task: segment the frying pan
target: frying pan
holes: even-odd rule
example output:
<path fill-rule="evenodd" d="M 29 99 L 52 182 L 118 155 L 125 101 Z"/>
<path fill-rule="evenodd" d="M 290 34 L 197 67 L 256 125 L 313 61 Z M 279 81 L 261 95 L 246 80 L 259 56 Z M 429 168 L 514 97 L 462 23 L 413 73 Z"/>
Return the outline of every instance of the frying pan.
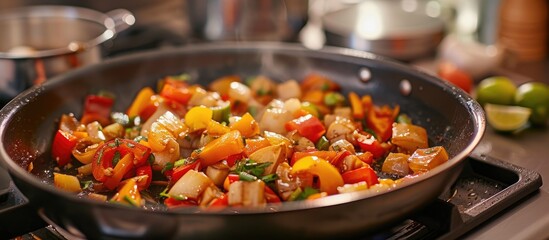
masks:
<path fill-rule="evenodd" d="M 460 89 L 411 67 L 361 51 L 328 47 L 321 50 L 310 50 L 297 45 L 278 43 L 248 43 L 220 43 L 188 46 L 183 48 L 159 50 L 124 56 L 67 73 L 22 93 L 6 105 L 0 112 L 0 138 L 3 143 L 0 147 L 0 156 L 16 185 L 43 214 L 56 224 L 75 235 L 95 239 L 132 238 L 188 238 L 197 239 L 228 238 L 329 238 L 358 237 L 404 218 L 434 200 L 453 183 L 461 171 L 463 160 L 479 142 L 485 130 L 485 118 L 480 106 Z M 53 166 L 50 156 L 50 148 L 57 119 L 64 113 L 81 114 L 83 100 L 86 94 L 107 90 L 118 95 L 114 110 L 124 111 L 140 88 L 154 85 L 162 76 L 188 73 L 196 83 L 206 84 L 218 77 L 230 74 L 249 76 L 264 74 L 276 80 L 300 79 L 313 72 L 327 76 L 341 85 L 344 92 L 352 90 L 360 94 L 370 94 L 377 104 L 400 105 L 401 111 L 409 115 L 415 123 L 426 128 L 432 145 L 442 145 L 448 150 L 450 160 L 429 172 L 414 178 L 389 191 L 379 193 L 367 191 L 329 196 L 318 200 L 290 202 L 259 209 L 230 208 L 217 212 L 204 212 L 192 207 L 166 211 L 137 209 L 78 197 L 70 193 L 56 189 L 52 184 Z M 30 161 L 35 166 L 32 174 L 26 171 Z"/>

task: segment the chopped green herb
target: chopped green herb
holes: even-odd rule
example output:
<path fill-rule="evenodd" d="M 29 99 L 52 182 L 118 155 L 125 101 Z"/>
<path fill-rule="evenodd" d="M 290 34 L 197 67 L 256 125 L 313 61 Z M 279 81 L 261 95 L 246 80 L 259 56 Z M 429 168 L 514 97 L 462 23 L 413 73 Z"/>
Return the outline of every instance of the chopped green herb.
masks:
<path fill-rule="evenodd" d="M 133 139 L 135 142 L 140 142 L 141 140 L 146 141 L 148 142 L 148 138 L 144 136 L 140 135 L 138 136 Z"/>
<path fill-rule="evenodd" d="M 191 77 L 190 76 L 189 74 L 183 73 L 183 74 L 171 76 L 169 77 L 175 80 L 182 81 L 189 81 Z"/>
<path fill-rule="evenodd" d="M 136 145 L 130 142 L 126 142 L 126 146 L 130 148 L 134 148 L 135 146 Z"/>
<path fill-rule="evenodd" d="M 119 151 L 116 151 L 114 154 L 112 161 L 112 165 L 114 166 L 118 165 L 117 164 L 120 160 L 121 159 L 121 155 Z"/>
<path fill-rule="evenodd" d="M 246 173 L 246 174 L 254 176 L 255 178 L 254 180 L 261 178 L 266 168 L 272 164 L 271 162 L 259 163 L 249 159 L 245 159 L 238 161 L 234 170 L 233 173 L 236 173 L 240 175 L 242 173 Z"/>
<path fill-rule="evenodd" d="M 177 160 L 173 165 L 174 168 L 181 166 L 186 165 L 187 160 L 185 159 L 179 159 L 181 160 Z"/>
<path fill-rule="evenodd" d="M 330 89 L 330 85 L 327 83 L 323 83 L 322 87 L 321 85 L 321 90 L 324 91 L 326 91 Z"/>
<path fill-rule="evenodd" d="M 93 183 L 93 181 L 84 181 L 80 183 L 83 185 L 83 189 L 88 189 Z"/>
<path fill-rule="evenodd" d="M 412 124 L 412 121 L 410 117 L 406 114 L 399 114 L 396 119 L 396 121 L 397 123 Z"/>
<path fill-rule="evenodd" d="M 138 205 L 135 201 L 135 200 L 130 197 L 126 195 L 124 197 L 124 201 L 125 201 L 131 205 L 134 206 L 138 206 Z"/>
<path fill-rule="evenodd" d="M 319 150 L 328 150 L 330 143 L 328 139 L 324 136 L 323 136 L 317 141 L 316 146 L 316 148 Z"/>
<path fill-rule="evenodd" d="M 324 103 L 328 106 L 335 106 L 343 103 L 345 100 L 344 96 L 339 93 L 335 92 L 330 92 L 324 95 Z"/>
<path fill-rule="evenodd" d="M 245 172 L 239 172 L 239 179 L 245 181 L 256 181 L 258 178 L 255 176 L 249 173 Z"/>
<path fill-rule="evenodd" d="M 188 197 L 184 195 L 180 194 L 179 195 L 171 196 L 173 198 L 179 201 L 183 201 L 188 199 Z"/>
<path fill-rule="evenodd" d="M 162 175 L 163 174 L 167 171 L 172 170 L 174 167 L 174 163 L 170 162 L 168 162 L 161 171 Z"/>
<path fill-rule="evenodd" d="M 257 96 L 261 96 L 270 95 L 272 92 L 270 90 L 266 90 L 266 89 L 261 88 L 257 90 L 256 93 Z"/>
<path fill-rule="evenodd" d="M 160 194 L 159 192 L 159 196 L 163 198 L 166 198 L 171 197 L 167 194 L 168 190 L 168 187 L 166 187 Z"/>
<path fill-rule="evenodd" d="M 149 165 L 150 163 L 152 166 L 155 161 L 155 156 L 152 154 L 150 154 L 147 161 L 148 161 Z"/>
<path fill-rule="evenodd" d="M 320 192 L 319 190 L 311 187 L 305 187 L 302 192 L 298 194 L 298 196 L 293 200 L 304 200 L 308 198 L 308 197 L 312 195 Z"/>
<path fill-rule="evenodd" d="M 97 94 L 97 96 L 106 97 L 108 98 L 115 99 L 115 94 L 106 90 L 100 90 Z"/>
<path fill-rule="evenodd" d="M 261 180 L 266 183 L 270 183 L 276 181 L 278 179 L 278 175 L 276 174 L 268 174 L 270 175 L 266 175 L 262 177 L 261 176 Z"/>

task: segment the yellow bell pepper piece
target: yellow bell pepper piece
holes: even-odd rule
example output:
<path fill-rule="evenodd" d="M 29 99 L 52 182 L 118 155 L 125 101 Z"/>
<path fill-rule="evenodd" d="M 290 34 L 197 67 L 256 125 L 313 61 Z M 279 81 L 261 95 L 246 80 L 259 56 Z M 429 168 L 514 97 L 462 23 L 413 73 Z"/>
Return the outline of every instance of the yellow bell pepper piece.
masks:
<path fill-rule="evenodd" d="M 185 119 L 185 124 L 189 127 L 191 131 L 193 131 L 207 128 L 213 115 L 213 111 L 209 108 L 202 106 L 197 106 L 190 109 L 185 116 L 184 121 Z"/>
<path fill-rule="evenodd" d="M 140 112 L 151 102 L 151 98 L 154 94 L 154 90 L 149 87 L 144 87 L 146 88 L 141 89 L 134 100 L 131 105 L 126 112 L 129 117 L 133 117 L 139 115 Z"/>
<path fill-rule="evenodd" d="M 244 144 L 243 139 L 239 131 L 233 130 L 210 142 L 198 151 L 198 158 L 200 158 L 203 165 L 208 166 L 218 162 L 232 155 L 242 153 L 244 149 Z"/>
<path fill-rule="evenodd" d="M 329 195 L 338 193 L 337 187 L 344 185 L 343 179 L 337 168 L 324 159 L 313 156 L 308 156 L 300 159 L 296 161 L 292 168 L 291 173 L 294 174 L 301 172 L 307 172 L 314 175 L 318 177 L 320 182 L 320 191 L 328 193 Z"/>
<path fill-rule="evenodd" d="M 80 184 L 80 182 L 76 176 L 63 174 L 59 173 L 54 173 L 54 185 L 59 188 L 72 192 L 76 192 L 77 193 L 82 191 Z"/>
<path fill-rule="evenodd" d="M 119 191 L 111 200 L 112 201 L 121 203 L 126 204 L 131 206 L 140 207 L 142 204 L 142 199 L 140 193 L 138 189 L 137 183 L 135 178 L 131 178 L 127 180 L 127 181 L 122 187 Z"/>
<path fill-rule="evenodd" d="M 247 112 L 237 121 L 233 124 L 230 126 L 231 130 L 239 130 L 243 137 L 247 138 L 252 137 L 259 134 L 260 131 L 258 122 L 255 120 L 251 114 Z"/>

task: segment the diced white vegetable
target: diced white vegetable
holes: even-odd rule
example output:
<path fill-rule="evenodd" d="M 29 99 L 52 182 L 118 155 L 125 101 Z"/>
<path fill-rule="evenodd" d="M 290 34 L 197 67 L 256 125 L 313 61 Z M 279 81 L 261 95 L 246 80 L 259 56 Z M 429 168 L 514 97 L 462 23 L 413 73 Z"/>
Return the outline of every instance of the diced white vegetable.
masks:
<path fill-rule="evenodd" d="M 224 161 L 211 165 L 206 168 L 206 174 L 213 182 L 216 186 L 222 186 L 224 182 L 225 179 L 229 173 L 230 169 L 226 163 Z"/>
<path fill-rule="evenodd" d="M 103 128 L 102 131 L 106 141 L 110 140 L 115 138 L 124 136 L 125 132 L 124 126 L 122 124 L 118 123 L 113 123 Z"/>
<path fill-rule="evenodd" d="M 263 174 L 266 175 L 274 173 L 280 163 L 284 162 L 286 158 L 285 149 L 282 144 L 277 145 L 273 145 L 266 147 L 260 149 L 252 153 L 249 157 L 252 160 L 259 163 L 264 163 L 268 162 L 271 163 L 265 170 Z"/>
<path fill-rule="evenodd" d="M 263 206 L 266 202 L 264 192 L 265 186 L 264 181 L 258 180 L 253 182 L 239 181 L 234 182 L 229 186 L 228 197 L 228 201 L 229 205 L 239 205 L 251 207 Z"/>
<path fill-rule="evenodd" d="M 391 140 L 393 144 L 405 150 L 405 152 L 410 153 L 414 151 L 419 148 L 428 148 L 428 139 L 426 130 L 422 127 L 413 124 L 395 123 L 392 129 L 392 136 Z"/>
<path fill-rule="evenodd" d="M 386 173 L 393 174 L 400 176 L 405 176 L 410 172 L 408 162 L 409 155 L 401 153 L 389 153 L 384 162 L 382 167 L 382 171 Z"/>
<path fill-rule="evenodd" d="M 352 144 L 348 141 L 344 139 L 341 139 L 334 142 L 329 146 L 329 150 L 334 151 L 341 151 L 346 150 L 350 152 L 353 156 L 356 152 L 355 151 L 354 145 Z"/>
<path fill-rule="evenodd" d="M 285 123 L 293 119 L 292 114 L 288 111 L 281 108 L 269 108 L 271 109 L 266 109 L 262 116 L 259 122 L 260 129 L 265 131 L 269 131 L 281 134 L 285 134 L 287 132 L 285 128 Z"/>
<path fill-rule="evenodd" d="M 213 183 L 204 173 L 193 170 L 190 170 L 178 180 L 169 191 L 168 195 L 172 196 L 181 197 L 186 197 L 192 199 L 198 199 L 201 195 L 209 186 L 213 185 Z"/>
<path fill-rule="evenodd" d="M 153 167 L 154 170 L 162 170 L 168 162 L 172 163 L 176 161 L 180 158 L 180 149 L 179 145 L 176 141 L 175 138 L 169 138 L 167 142 L 166 148 L 163 151 L 159 152 L 153 152 L 152 154 L 154 155 L 155 159 L 152 167 Z"/>
<path fill-rule="evenodd" d="M 147 136 L 152 124 L 157 121 L 159 117 L 160 117 L 169 110 L 164 104 L 160 104 L 157 108 L 157 109 L 147 120 L 142 126 L 141 130 L 140 135 Z"/>
<path fill-rule="evenodd" d="M 327 130 L 326 135 L 327 139 L 332 143 L 333 143 L 341 139 L 344 139 L 352 143 L 356 141 L 355 140 L 353 136 L 353 133 L 356 129 L 355 125 L 348 119 L 346 118 L 336 117 L 336 120 L 332 123 L 330 125 Z"/>
<path fill-rule="evenodd" d="M 245 85 L 239 82 L 232 82 L 231 81 L 230 86 L 228 93 L 229 98 L 245 103 L 251 98 L 251 90 Z"/>
<path fill-rule="evenodd" d="M 292 98 L 300 98 L 302 93 L 301 94 L 301 89 L 298 82 L 295 80 L 287 80 L 277 86 L 277 92 L 278 98 L 284 100 Z"/>
<path fill-rule="evenodd" d="M 167 111 L 159 117 L 158 118 L 156 122 L 165 128 L 175 137 L 177 136 L 186 129 L 187 129 L 186 125 L 182 122 L 180 117 L 170 111 Z"/>
<path fill-rule="evenodd" d="M 295 98 L 291 98 L 284 101 L 284 106 L 283 108 L 291 113 L 293 113 L 300 109 L 301 109 L 301 103 L 299 99 Z"/>
<path fill-rule="evenodd" d="M 95 121 L 86 125 L 86 132 L 87 132 L 89 137 L 95 140 L 100 140 L 105 141 L 105 137 L 102 131 L 101 132 L 102 127 L 100 123 L 96 121 Z"/>

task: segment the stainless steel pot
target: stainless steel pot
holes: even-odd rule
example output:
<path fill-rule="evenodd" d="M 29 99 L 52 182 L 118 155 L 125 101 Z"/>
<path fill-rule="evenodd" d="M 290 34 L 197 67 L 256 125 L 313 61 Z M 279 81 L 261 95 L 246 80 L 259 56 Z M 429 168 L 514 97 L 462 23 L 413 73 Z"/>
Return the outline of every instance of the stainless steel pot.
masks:
<path fill-rule="evenodd" d="M 291 41 L 296 39 L 299 32 L 306 22 L 308 17 L 308 0 L 232 0 L 228 1 L 214 0 L 197 1 L 191 0 L 186 0 L 186 6 L 189 23 L 190 24 L 195 38 L 210 40 L 271 41 Z"/>
<path fill-rule="evenodd" d="M 126 10 L 119 9 L 106 13 L 98 12 L 90 9 L 67 6 L 35 6 L 6 10 L 0 13 L 0 71 L 0 101 L 5 103 L 23 90 L 33 85 L 42 83 L 47 79 L 53 76 L 81 66 L 99 62 L 102 57 L 100 45 L 114 38 L 116 34 L 132 25 L 135 21 L 133 14 Z"/>

